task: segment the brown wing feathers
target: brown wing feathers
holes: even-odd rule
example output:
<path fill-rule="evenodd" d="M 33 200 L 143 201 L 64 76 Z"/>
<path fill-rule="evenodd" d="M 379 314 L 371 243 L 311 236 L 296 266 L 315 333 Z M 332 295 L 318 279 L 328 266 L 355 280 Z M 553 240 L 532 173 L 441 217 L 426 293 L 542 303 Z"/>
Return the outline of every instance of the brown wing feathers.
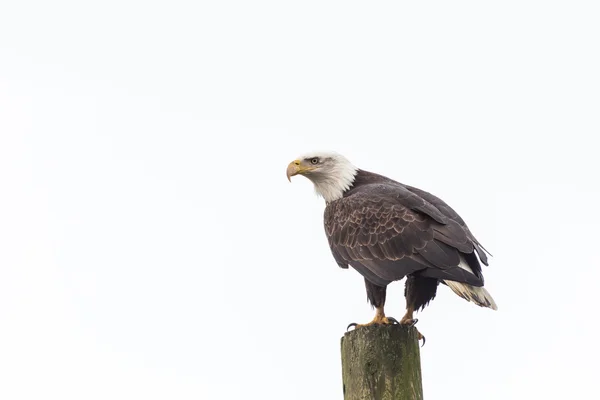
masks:
<path fill-rule="evenodd" d="M 417 271 L 424 276 L 455 280 L 476 285 L 482 285 L 481 268 L 473 252 L 480 251 L 477 243 L 467 229 L 463 228 L 461 218 L 457 221 L 446 214 L 453 214 L 447 211 L 443 213 L 431 203 L 409 191 L 403 186 L 394 182 L 390 184 L 372 184 L 356 187 L 346 196 L 329 204 L 325 211 L 325 229 L 334 256 L 339 265 L 345 267 L 351 265 L 373 283 L 384 285 Z M 458 266 L 461 255 L 465 256 L 475 275 L 469 273 Z"/>

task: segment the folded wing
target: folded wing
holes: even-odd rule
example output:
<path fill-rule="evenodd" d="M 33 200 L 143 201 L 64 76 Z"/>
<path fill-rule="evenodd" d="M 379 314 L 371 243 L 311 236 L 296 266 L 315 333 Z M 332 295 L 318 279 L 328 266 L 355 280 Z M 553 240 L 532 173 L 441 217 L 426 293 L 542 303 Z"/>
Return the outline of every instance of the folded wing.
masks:
<path fill-rule="evenodd" d="M 424 276 L 482 286 L 483 278 L 479 261 L 475 253 L 487 264 L 483 250 L 458 215 L 450 207 L 445 208 L 435 202 L 435 197 L 429 201 L 401 184 L 363 185 L 348 196 L 330 203 L 325 209 L 325 229 L 333 255 L 339 266 L 346 268 L 350 265 L 371 282 L 383 286 L 412 273 L 418 273 Z"/>

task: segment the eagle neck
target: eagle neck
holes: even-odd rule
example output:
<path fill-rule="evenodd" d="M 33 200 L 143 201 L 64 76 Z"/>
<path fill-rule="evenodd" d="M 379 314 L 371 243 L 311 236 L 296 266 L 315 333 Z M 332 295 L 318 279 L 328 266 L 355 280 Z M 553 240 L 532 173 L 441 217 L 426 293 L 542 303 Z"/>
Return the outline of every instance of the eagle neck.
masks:
<path fill-rule="evenodd" d="M 351 165 L 347 165 L 342 168 L 337 169 L 332 173 L 326 175 L 314 176 L 312 178 L 315 188 L 316 193 L 324 198 L 326 204 L 328 204 L 343 197 L 345 192 L 347 192 L 352 186 L 355 180 L 355 178 L 359 170 L 355 167 Z"/>

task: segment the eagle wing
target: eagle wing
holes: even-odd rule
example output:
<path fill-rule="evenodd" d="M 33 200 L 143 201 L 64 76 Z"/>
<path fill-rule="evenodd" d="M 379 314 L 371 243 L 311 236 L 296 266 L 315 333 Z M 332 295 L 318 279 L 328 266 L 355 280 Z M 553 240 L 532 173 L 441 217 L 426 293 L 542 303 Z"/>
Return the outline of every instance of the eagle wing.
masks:
<path fill-rule="evenodd" d="M 335 260 L 341 267 L 346 268 L 350 265 L 374 284 L 384 286 L 411 273 L 417 272 L 423 276 L 452 280 L 478 286 L 483 286 L 483 278 L 478 260 L 473 253 L 478 245 L 462 221 L 453 219 L 430 202 L 400 184 L 372 184 L 359 187 L 348 196 L 332 202 L 326 207 L 324 220 L 326 234 Z M 464 263 L 471 267 L 465 270 Z"/>
<path fill-rule="evenodd" d="M 464 221 L 457 212 L 442 200 L 428 192 L 411 186 L 406 185 L 405 187 L 411 192 L 417 195 L 427 202 L 431 203 L 435 207 L 445 216 L 452 220 L 456 221 L 466 232 L 468 237 L 474 244 L 474 249 L 482 263 L 487 266 L 488 262 L 487 255 L 491 255 L 477 240 L 471 232 Z"/>

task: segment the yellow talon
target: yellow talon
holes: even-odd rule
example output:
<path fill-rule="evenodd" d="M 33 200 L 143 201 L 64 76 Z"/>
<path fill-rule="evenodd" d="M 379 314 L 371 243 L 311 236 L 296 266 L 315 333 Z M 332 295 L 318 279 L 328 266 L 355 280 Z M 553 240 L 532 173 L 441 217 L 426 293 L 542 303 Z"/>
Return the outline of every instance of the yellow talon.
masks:
<path fill-rule="evenodd" d="M 425 337 L 414 327 L 418 320 L 414 318 L 413 317 L 414 310 L 413 307 L 409 306 L 406 313 L 400 321 L 399 324 L 403 325 L 407 325 L 411 326 L 416 330 L 418 341 L 423 340 L 423 342 L 422 346 L 424 346 L 425 342 Z"/>
<path fill-rule="evenodd" d="M 355 329 L 362 327 L 370 326 L 375 325 L 390 325 L 399 323 L 395 319 L 390 317 L 386 317 L 382 307 L 377 307 L 375 316 L 371 322 L 364 324 L 360 324 L 352 323 L 346 328 L 355 327 Z"/>

